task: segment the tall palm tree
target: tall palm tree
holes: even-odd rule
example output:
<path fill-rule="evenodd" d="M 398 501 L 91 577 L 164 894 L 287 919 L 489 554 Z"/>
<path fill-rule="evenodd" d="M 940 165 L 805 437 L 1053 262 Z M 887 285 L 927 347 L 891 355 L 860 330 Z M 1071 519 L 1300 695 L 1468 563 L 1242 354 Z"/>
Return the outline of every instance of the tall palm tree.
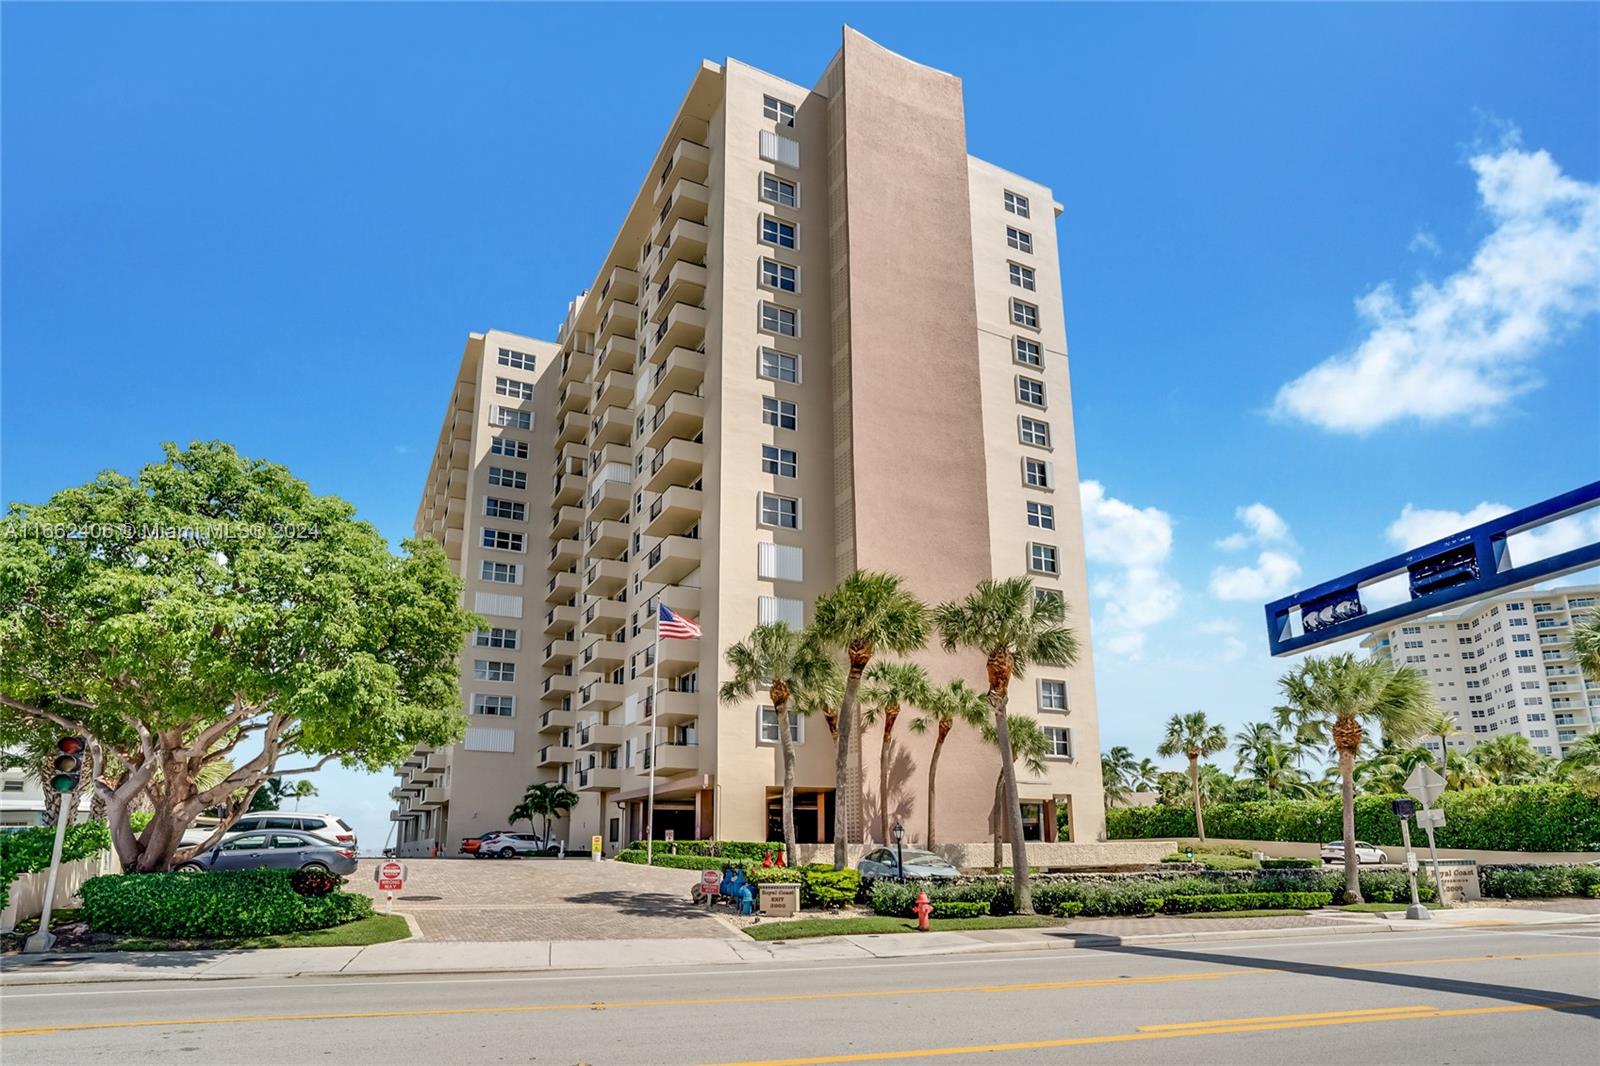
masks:
<path fill-rule="evenodd" d="M 1349 652 L 1325 657 L 1311 657 L 1278 681 L 1286 702 L 1278 710 L 1280 726 L 1293 726 L 1307 742 L 1323 743 L 1330 738 L 1337 752 L 1342 801 L 1346 883 L 1345 902 L 1361 902 L 1354 824 L 1355 760 L 1365 735 L 1363 723 L 1377 724 L 1385 738 L 1399 743 L 1417 736 L 1436 705 L 1426 678 L 1409 668 L 1396 670 L 1382 659 L 1361 660 Z"/>
<path fill-rule="evenodd" d="M 1448 765 L 1449 737 L 1457 732 L 1458 728 L 1454 715 L 1440 706 L 1427 715 L 1420 727 L 1422 734 L 1439 739 L 1441 746 L 1436 766 L 1442 773 Z M 1449 785 L 1447 777 L 1447 789 Z"/>
<path fill-rule="evenodd" d="M 1560 778 L 1589 795 L 1600 795 L 1600 733 L 1589 733 L 1581 737 L 1567 749 L 1557 771 Z"/>
<path fill-rule="evenodd" d="M 1125 801 L 1132 790 L 1131 782 L 1137 770 L 1137 764 L 1130 749 L 1124 746 L 1115 746 L 1108 752 L 1102 753 L 1102 777 L 1105 805 L 1109 808 Z"/>
<path fill-rule="evenodd" d="M 1548 776 L 1554 767 L 1554 760 L 1536 751 L 1527 738 L 1521 735 L 1501 735 L 1478 745 L 1471 751 L 1471 758 L 1491 784 L 1500 785 L 1523 784 L 1541 780 Z"/>
<path fill-rule="evenodd" d="M 1252 779 L 1264 787 L 1269 799 L 1290 799 L 1313 798 L 1320 792 L 1296 762 L 1297 751 L 1293 745 L 1277 741 L 1263 751 L 1253 771 Z"/>
<path fill-rule="evenodd" d="M 1404 793 L 1406 781 L 1418 765 L 1433 763 L 1433 755 L 1423 746 L 1406 747 L 1386 743 L 1371 757 L 1357 761 L 1354 770 L 1356 781 L 1363 792 L 1381 795 L 1398 795 Z"/>
<path fill-rule="evenodd" d="M 1031 776 L 1038 777 L 1045 773 L 1048 744 L 1044 733 L 1037 720 L 1027 717 L 1007 717 L 1014 760 L 1011 777 L 1015 780 L 1015 763 L 1020 762 Z M 1028 870 L 1024 859 L 1018 859 L 1018 846 L 1022 841 L 1021 833 L 1007 830 L 1006 805 L 1006 767 L 1002 766 L 996 781 L 992 825 L 994 866 L 999 870 L 1005 863 L 1003 843 L 1006 836 L 1011 835 L 1013 871 L 1019 862 L 1023 863 L 1024 877 Z M 980 728 L 985 742 L 998 747 L 998 731 L 993 720 L 988 720 Z"/>
<path fill-rule="evenodd" d="M 1036 596 L 1032 581 L 1024 576 L 1000 580 L 985 579 L 964 600 L 942 603 L 934 612 L 943 647 L 948 653 L 964 647 L 976 649 L 984 655 L 988 688 L 987 697 L 1000 752 L 1005 796 L 1005 809 L 1011 841 L 1015 906 L 1019 913 L 1031 913 L 1031 892 L 1015 766 L 1016 754 L 1011 740 L 1007 713 L 1010 680 L 1023 678 L 1031 664 L 1066 668 L 1076 663 L 1079 647 L 1073 630 L 1065 624 L 1065 601 L 1057 595 Z"/>
<path fill-rule="evenodd" d="M 859 752 L 860 723 L 857 709 L 862 678 L 875 655 L 883 651 L 904 656 L 925 646 L 928 634 L 928 608 L 904 586 L 902 578 L 889 573 L 857 570 L 815 603 L 812 629 L 822 642 L 845 651 L 848 667 L 839 709 L 835 767 L 834 867 L 841 871 L 848 864 L 849 822 L 846 798 L 852 788 L 849 778 L 850 758 Z"/>
<path fill-rule="evenodd" d="M 1148 792 L 1156 790 L 1161 771 L 1158 765 L 1151 759 L 1147 757 L 1140 760 L 1132 775 L 1133 790 L 1137 792 Z"/>
<path fill-rule="evenodd" d="M 933 848 L 936 843 L 936 788 L 938 767 L 943 745 L 955 725 L 961 722 L 979 728 L 988 717 L 988 704 L 984 694 L 973 689 L 959 678 L 932 690 L 918 707 L 920 713 L 910 724 L 911 731 L 921 734 L 934 727 L 935 740 L 928 766 L 927 811 L 927 834 L 926 847 Z"/>
<path fill-rule="evenodd" d="M 1443 773 L 1446 779 L 1447 788 L 1457 790 L 1484 787 L 1491 783 L 1483 770 L 1470 755 L 1457 752 L 1450 752 L 1446 759 Z"/>
<path fill-rule="evenodd" d="M 1188 759 L 1188 774 L 1195 815 L 1198 839 L 1203 843 L 1205 835 L 1199 765 L 1201 758 L 1222 752 L 1228 747 L 1228 738 L 1222 726 L 1208 721 L 1204 711 L 1197 711 L 1186 714 L 1174 714 L 1168 722 L 1165 735 L 1157 749 L 1157 754 L 1167 759 L 1182 754 Z"/>
<path fill-rule="evenodd" d="M 550 841 L 550 821 L 577 806 L 580 800 L 576 793 L 560 782 L 542 782 L 530 786 L 525 790 L 524 799 L 532 813 L 542 816 L 544 826 L 543 839 L 547 845 Z"/>
<path fill-rule="evenodd" d="M 930 693 L 930 682 L 924 667 L 904 661 L 880 661 L 872 665 L 866 675 L 867 687 L 863 695 L 863 723 L 872 724 L 881 719 L 883 727 L 879 766 L 880 840 L 887 842 L 890 838 L 889 778 L 893 729 L 904 706 L 920 706 Z"/>
<path fill-rule="evenodd" d="M 1592 610 L 1580 621 L 1575 622 L 1572 639 L 1575 657 L 1581 673 L 1591 683 L 1600 683 L 1600 610 Z"/>
<path fill-rule="evenodd" d="M 783 770 L 782 799 L 782 824 L 786 861 L 791 867 L 797 864 L 797 839 L 794 810 L 795 754 L 791 729 L 791 707 L 794 693 L 827 673 L 831 661 L 818 642 L 808 633 L 791 629 L 785 622 L 757 624 L 746 639 L 729 646 L 724 655 L 733 675 L 719 688 L 719 700 L 725 704 L 748 700 L 758 689 L 765 688 L 774 708 Z"/>
<path fill-rule="evenodd" d="M 1247 724 L 1233 736 L 1233 744 L 1237 753 L 1234 772 L 1238 774 L 1250 769 L 1252 777 L 1260 778 L 1259 768 L 1273 745 L 1281 743 L 1279 731 L 1272 723 L 1256 722 Z"/>
<path fill-rule="evenodd" d="M 289 794 L 294 800 L 296 810 L 298 812 L 301 800 L 312 798 L 319 794 L 319 790 L 309 780 L 301 779 L 295 783 Z"/>
<path fill-rule="evenodd" d="M 508 824 L 514 827 L 519 820 L 524 820 L 529 823 L 530 831 L 534 826 L 534 820 L 537 813 L 532 802 L 526 796 L 512 808 L 507 817 Z"/>

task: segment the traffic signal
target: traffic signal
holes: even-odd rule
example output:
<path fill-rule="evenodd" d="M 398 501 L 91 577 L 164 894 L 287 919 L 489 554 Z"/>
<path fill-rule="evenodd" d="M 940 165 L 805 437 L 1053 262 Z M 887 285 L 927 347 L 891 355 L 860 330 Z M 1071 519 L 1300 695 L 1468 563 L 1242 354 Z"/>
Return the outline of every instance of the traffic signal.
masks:
<path fill-rule="evenodd" d="M 80 736 L 64 736 L 59 739 L 56 746 L 57 752 L 52 764 L 55 771 L 50 783 L 53 790 L 63 793 L 71 793 L 78 787 L 83 770 L 86 753 L 86 740 Z"/>

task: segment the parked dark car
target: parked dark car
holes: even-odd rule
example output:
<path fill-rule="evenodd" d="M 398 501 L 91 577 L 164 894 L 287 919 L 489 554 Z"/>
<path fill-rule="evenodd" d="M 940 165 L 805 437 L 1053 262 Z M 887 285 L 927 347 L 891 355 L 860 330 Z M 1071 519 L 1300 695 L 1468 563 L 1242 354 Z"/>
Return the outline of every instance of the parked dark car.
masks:
<path fill-rule="evenodd" d="M 265 868 L 300 869 L 319 869 L 343 876 L 352 875 L 357 865 L 355 849 L 333 845 L 309 833 L 277 830 L 271 832 L 249 833 L 230 837 L 214 848 L 193 857 L 176 867 L 179 872 Z"/>

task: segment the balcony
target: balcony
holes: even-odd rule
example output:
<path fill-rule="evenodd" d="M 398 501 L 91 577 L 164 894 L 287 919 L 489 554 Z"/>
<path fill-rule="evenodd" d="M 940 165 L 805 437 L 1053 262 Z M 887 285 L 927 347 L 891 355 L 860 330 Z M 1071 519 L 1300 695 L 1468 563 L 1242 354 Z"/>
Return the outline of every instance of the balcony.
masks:
<path fill-rule="evenodd" d="M 673 392 L 656 410 L 648 424 L 645 446 L 659 449 L 672 439 L 692 440 L 700 434 L 704 426 L 705 404 L 704 397 L 682 392 Z"/>
<path fill-rule="evenodd" d="M 625 337 L 611 337 L 600 350 L 595 369 L 595 374 L 597 378 L 613 372 L 631 372 L 638 360 L 638 341 L 631 336 Z"/>
<path fill-rule="evenodd" d="M 443 751 L 432 751 L 426 755 L 423 764 L 412 772 L 413 779 L 436 779 L 445 773 L 448 760 L 447 753 Z"/>
<path fill-rule="evenodd" d="M 575 753 L 575 749 L 569 746 L 562 746 L 558 744 L 551 744 L 539 749 L 536 765 L 541 766 L 557 765 L 571 761 Z"/>
<path fill-rule="evenodd" d="M 590 410 L 597 412 L 612 406 L 625 408 L 632 405 L 635 380 L 633 373 L 628 370 L 609 370 L 599 382 L 594 391 L 594 398 Z"/>
<path fill-rule="evenodd" d="M 702 695 L 697 692 L 659 691 L 655 697 L 655 712 L 651 717 L 661 726 L 685 724 L 698 718 L 703 710 L 701 703 Z"/>
<path fill-rule="evenodd" d="M 589 427 L 589 418 L 580 411 L 574 411 L 561 416 L 556 439 L 558 445 L 581 442 L 584 438 Z"/>
<path fill-rule="evenodd" d="M 592 725 L 578 731 L 576 748 L 580 751 L 598 750 L 619 747 L 624 743 L 624 728 L 616 725 Z"/>
<path fill-rule="evenodd" d="M 547 701 L 554 700 L 558 701 L 568 696 L 575 695 L 579 688 L 578 679 L 575 675 L 565 674 L 551 674 L 546 677 L 543 683 L 540 698 Z"/>
<path fill-rule="evenodd" d="M 420 812 L 413 810 L 391 810 L 389 816 L 391 821 L 398 822 L 414 819 L 420 817 Z"/>
<path fill-rule="evenodd" d="M 681 177 L 703 182 L 708 178 L 710 166 L 710 150 L 706 145 L 690 140 L 679 140 L 668 157 L 657 184 L 656 203 L 660 203 L 663 196 Z"/>
<path fill-rule="evenodd" d="M 652 359 L 675 347 L 700 348 L 706 344 L 707 313 L 703 307 L 686 303 L 674 304 L 656 327 L 652 349 Z"/>
<path fill-rule="evenodd" d="M 558 733 L 573 728 L 575 724 L 575 711 L 560 709 L 552 709 L 544 712 L 540 718 L 539 733 Z"/>
<path fill-rule="evenodd" d="M 676 222 L 660 236 L 658 242 L 660 246 L 650 267 L 649 284 L 657 284 L 667 276 L 675 263 L 685 261 L 703 264 L 709 240 L 709 232 L 705 225 L 685 219 Z"/>
<path fill-rule="evenodd" d="M 704 447 L 703 443 L 682 439 L 672 439 L 662 448 L 657 451 L 650 464 L 650 472 L 644 486 L 647 491 L 659 493 L 672 486 L 690 486 L 701 479 L 704 462 Z"/>
<path fill-rule="evenodd" d="M 562 387 L 558 394 L 557 414 L 563 415 L 572 411 L 580 411 L 586 408 L 593 391 L 591 385 L 585 381 L 575 381 Z"/>
<path fill-rule="evenodd" d="M 639 312 L 635 303 L 623 301 L 613 301 L 606 309 L 602 316 L 596 334 L 597 352 L 604 352 L 608 341 L 616 337 L 631 338 L 635 336 Z"/>
<path fill-rule="evenodd" d="M 628 563 L 619 560 L 599 559 L 590 564 L 584 575 L 584 591 L 587 596 L 598 598 L 608 598 L 626 587 L 628 576 Z"/>
<path fill-rule="evenodd" d="M 643 532 L 650 537 L 665 537 L 684 533 L 700 521 L 703 513 L 704 495 L 701 490 L 678 486 L 669 488 L 652 502 L 648 511 L 648 520 Z"/>
<path fill-rule="evenodd" d="M 595 681 L 587 684 L 581 688 L 578 697 L 578 711 L 601 712 L 622 706 L 626 696 L 625 686 L 620 683 L 605 681 Z"/>
<path fill-rule="evenodd" d="M 551 636 L 565 633 L 574 629 L 578 624 L 579 610 L 575 605 L 568 604 L 555 607 L 546 612 L 544 635 Z"/>
<path fill-rule="evenodd" d="M 571 661 L 578 655 L 578 645 L 575 640 L 565 639 L 557 639 L 546 644 L 543 651 L 542 664 L 547 668 L 558 668 Z"/>
<path fill-rule="evenodd" d="M 599 638 L 584 647 L 580 657 L 579 670 L 586 673 L 600 671 L 608 674 L 616 668 L 622 666 L 626 660 L 626 641 Z"/>
<path fill-rule="evenodd" d="M 560 382 L 566 384 L 580 380 L 588 376 L 593 359 L 591 339 L 584 337 L 582 342 L 563 352 L 561 358 Z"/>
<path fill-rule="evenodd" d="M 546 601 L 552 603 L 567 603 L 572 602 L 580 589 L 580 582 L 577 573 L 569 571 L 563 571 L 552 576 L 547 583 L 547 592 Z"/>
<path fill-rule="evenodd" d="M 613 559 L 617 558 L 626 550 L 629 540 L 629 527 L 622 522 L 609 520 L 591 523 L 586 541 L 587 551 L 590 557 Z"/>
<path fill-rule="evenodd" d="M 651 583 L 675 584 L 700 568 L 702 559 L 702 542 L 697 538 L 674 535 L 666 538 L 651 549 L 647 557 L 644 580 Z"/>
<path fill-rule="evenodd" d="M 603 309 L 612 300 L 632 301 L 636 299 L 639 293 L 639 278 L 635 270 L 622 266 L 617 266 L 611 270 L 601 288 L 600 305 Z"/>
<path fill-rule="evenodd" d="M 424 789 L 413 805 L 416 808 L 421 809 L 436 808 L 449 802 L 449 791 L 448 787 L 433 786 Z"/>
<path fill-rule="evenodd" d="M 676 263 L 656 287 L 656 302 L 650 313 L 650 323 L 657 324 L 676 304 L 701 305 L 709 280 L 707 268 L 699 263 L 681 261 Z"/>
<path fill-rule="evenodd" d="M 618 768 L 595 767 L 587 770 L 580 770 L 577 775 L 577 791 L 611 791 L 620 788 L 622 771 Z"/>
<path fill-rule="evenodd" d="M 673 744 L 661 743 L 655 749 L 655 768 L 658 776 L 672 776 L 699 772 L 700 766 L 699 745 L 691 744 Z"/>
<path fill-rule="evenodd" d="M 583 518 L 583 513 L 578 506 L 565 506 L 556 510 L 552 517 L 550 535 L 552 539 L 559 540 L 574 536 L 582 526 Z"/>
<path fill-rule="evenodd" d="M 590 440 L 591 447 L 597 448 L 613 444 L 628 444 L 634 428 L 634 417 L 628 408 L 616 406 L 604 408 L 602 413 L 592 418 Z"/>
<path fill-rule="evenodd" d="M 583 632 L 608 635 L 625 625 L 628 615 L 628 606 L 619 600 L 604 599 L 590 603 L 583 613 Z"/>
<path fill-rule="evenodd" d="M 659 660 L 661 672 L 674 673 L 696 668 L 700 662 L 700 638 L 686 640 L 670 639 L 659 641 Z"/>
<path fill-rule="evenodd" d="M 581 474 L 585 471 L 588 457 L 588 450 L 582 443 L 574 442 L 565 445 L 558 450 L 557 459 L 558 467 L 568 473 L 576 473 Z"/>
<path fill-rule="evenodd" d="M 698 618 L 701 612 L 701 590 L 697 587 L 678 585 L 670 585 L 661 589 L 654 595 L 648 598 L 641 608 L 641 618 L 649 619 L 656 615 L 658 605 L 663 603 L 675 613 L 685 614 L 692 618 Z"/>
<path fill-rule="evenodd" d="M 588 501 L 588 517 L 590 521 L 602 521 L 620 518 L 626 514 L 631 500 L 630 484 L 625 480 L 609 477 L 602 481 L 591 491 Z"/>
<path fill-rule="evenodd" d="M 704 352 L 680 347 L 669 351 L 664 361 L 655 367 L 651 373 L 650 386 L 646 401 L 652 405 L 660 405 L 671 393 L 678 392 L 689 394 L 698 393 L 704 382 L 708 356 Z"/>
<path fill-rule="evenodd" d="M 695 223 L 705 223 L 707 216 L 710 197 L 709 188 L 697 181 L 683 178 L 674 185 L 669 197 L 660 210 L 657 221 L 658 232 L 665 232 L 678 223 L 685 220 Z"/>
<path fill-rule="evenodd" d="M 581 553 L 580 545 L 575 536 L 558 540 L 552 544 L 549 567 L 565 569 L 572 567 L 577 561 Z"/>
<path fill-rule="evenodd" d="M 553 493 L 551 502 L 558 507 L 579 503 L 583 499 L 584 485 L 582 475 L 575 472 L 555 475 L 552 482 Z"/>

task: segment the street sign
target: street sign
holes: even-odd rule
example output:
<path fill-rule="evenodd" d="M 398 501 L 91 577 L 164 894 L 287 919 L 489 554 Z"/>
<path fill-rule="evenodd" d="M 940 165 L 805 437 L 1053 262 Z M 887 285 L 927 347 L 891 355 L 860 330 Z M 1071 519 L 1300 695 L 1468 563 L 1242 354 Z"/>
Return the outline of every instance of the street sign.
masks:
<path fill-rule="evenodd" d="M 1428 765 L 1419 763 L 1405 781 L 1404 787 L 1407 792 L 1422 802 L 1425 806 L 1430 805 L 1445 791 L 1445 779 Z"/>
<path fill-rule="evenodd" d="M 1417 857 L 1414 852 L 1407 851 L 1406 856 L 1406 866 L 1409 873 L 1413 875 L 1418 871 L 1419 866 Z"/>
<path fill-rule="evenodd" d="M 1392 803 L 1393 812 L 1402 819 L 1410 817 L 1416 812 L 1416 802 L 1409 799 L 1395 799 Z"/>
<path fill-rule="evenodd" d="M 1419 817 L 1419 824 L 1436 828 L 1444 827 L 1446 823 L 1444 809 L 1430 809 L 1422 811 Z"/>
<path fill-rule="evenodd" d="M 702 872 L 700 887 L 702 896 L 713 896 L 720 893 L 721 875 L 715 870 L 706 870 Z"/>
<path fill-rule="evenodd" d="M 591 836 L 591 856 L 594 861 L 600 861 L 603 856 L 603 852 L 602 837 L 597 834 Z"/>
<path fill-rule="evenodd" d="M 379 891 L 390 892 L 403 890 L 403 884 L 406 871 L 404 864 L 392 860 L 381 863 L 374 871 L 374 875 Z"/>

